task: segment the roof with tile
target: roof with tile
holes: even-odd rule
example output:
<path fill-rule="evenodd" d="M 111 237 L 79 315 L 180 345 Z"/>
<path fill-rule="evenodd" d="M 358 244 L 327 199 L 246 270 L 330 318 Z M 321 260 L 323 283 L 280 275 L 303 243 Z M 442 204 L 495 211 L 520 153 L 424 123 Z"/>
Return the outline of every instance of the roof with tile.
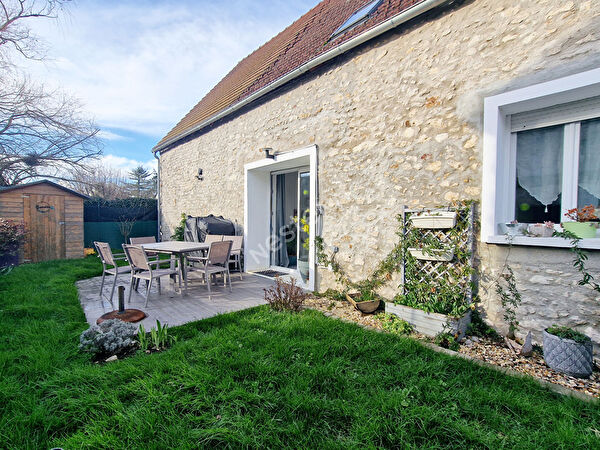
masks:
<path fill-rule="evenodd" d="M 331 36 L 354 12 L 368 4 L 373 0 L 324 0 L 276 36 L 239 62 L 178 124 L 156 145 L 155 149 L 161 148 L 165 143 L 183 136 L 190 130 L 221 111 L 237 103 L 313 59 L 380 24 L 396 15 L 425 0 L 384 0 L 372 14 L 364 21 L 333 38 Z"/>

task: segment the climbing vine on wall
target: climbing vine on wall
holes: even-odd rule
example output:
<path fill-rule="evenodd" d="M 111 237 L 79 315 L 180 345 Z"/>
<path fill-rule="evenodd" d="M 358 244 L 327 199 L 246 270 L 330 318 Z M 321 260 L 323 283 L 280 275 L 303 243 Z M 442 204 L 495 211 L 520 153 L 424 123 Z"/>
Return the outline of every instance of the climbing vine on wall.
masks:
<path fill-rule="evenodd" d="M 400 285 L 401 291 L 394 297 L 393 302 L 427 311 L 457 316 L 462 315 L 473 304 L 475 287 L 473 277 L 475 270 L 472 263 L 473 217 L 472 210 L 474 202 L 465 201 L 444 209 L 456 211 L 458 219 L 455 227 L 447 230 L 424 230 L 412 226 L 410 218 L 416 211 L 396 216 L 399 223 L 397 234 L 399 238 L 398 242 L 367 278 L 359 281 L 352 281 L 335 258 L 335 254 L 329 255 L 325 252 L 325 246 L 321 237 L 316 238 L 317 261 L 321 265 L 330 268 L 344 291 L 356 290 L 363 294 L 372 293 L 390 281 L 393 274 L 404 271 L 404 283 Z M 409 253 L 408 248 L 419 248 L 426 254 L 438 249 L 450 249 L 455 253 L 452 261 L 447 263 L 418 260 Z"/>

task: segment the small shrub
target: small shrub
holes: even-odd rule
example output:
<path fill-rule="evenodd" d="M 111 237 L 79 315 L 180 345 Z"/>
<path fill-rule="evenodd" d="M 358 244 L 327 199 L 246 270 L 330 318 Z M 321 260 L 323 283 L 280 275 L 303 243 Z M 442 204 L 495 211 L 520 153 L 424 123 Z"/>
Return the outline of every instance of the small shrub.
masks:
<path fill-rule="evenodd" d="M 184 236 L 187 217 L 186 213 L 182 213 L 179 225 L 175 228 L 173 233 L 171 237 L 173 240 L 180 241 L 184 241 Z"/>
<path fill-rule="evenodd" d="M 101 324 L 92 326 L 81 334 L 79 347 L 82 351 L 92 353 L 96 355 L 112 355 L 126 352 L 136 345 L 136 341 L 134 337 L 136 333 L 136 325 L 116 319 L 112 319 L 102 322 Z"/>
<path fill-rule="evenodd" d="M 496 292 L 500 298 L 504 313 L 503 317 L 508 326 L 507 338 L 515 339 L 515 333 L 518 329 L 519 322 L 517 319 L 516 311 L 520 305 L 522 300 L 520 292 L 518 290 L 513 270 L 510 266 L 506 265 L 505 268 L 506 271 L 502 273 L 500 279 L 496 281 Z M 500 282 L 503 278 L 505 286 Z"/>
<path fill-rule="evenodd" d="M 280 277 L 276 277 L 274 286 L 264 290 L 264 297 L 273 310 L 280 311 L 287 310 L 294 311 L 298 311 L 300 310 L 307 295 L 301 288 L 295 285 L 295 281 L 292 277 L 291 283 L 284 282 Z"/>
<path fill-rule="evenodd" d="M 442 332 L 435 337 L 435 344 L 443 348 L 449 349 L 455 351 L 459 350 L 460 346 L 454 335 L 450 333 L 446 332 Z"/>
<path fill-rule="evenodd" d="M 400 318 L 394 314 L 385 313 L 381 313 L 376 316 L 381 322 L 383 329 L 388 332 L 395 334 L 406 335 L 410 334 L 414 331 L 414 327 L 406 321 Z"/>
<path fill-rule="evenodd" d="M 586 335 L 570 328 L 565 326 L 560 326 L 555 324 L 547 328 L 548 333 L 549 333 L 564 339 L 569 339 L 574 341 L 578 343 L 585 343 L 591 339 Z"/>
<path fill-rule="evenodd" d="M 14 221 L 0 218 L 0 254 L 14 251 L 14 247 L 19 245 L 24 240 L 26 233 L 25 225 L 21 222 L 21 223 Z"/>
<path fill-rule="evenodd" d="M 175 338 L 171 335 L 168 334 L 168 324 L 162 325 L 157 319 L 156 323 L 157 327 L 150 330 L 150 337 L 154 349 L 159 350 L 164 349 L 173 342 L 175 341 Z"/>

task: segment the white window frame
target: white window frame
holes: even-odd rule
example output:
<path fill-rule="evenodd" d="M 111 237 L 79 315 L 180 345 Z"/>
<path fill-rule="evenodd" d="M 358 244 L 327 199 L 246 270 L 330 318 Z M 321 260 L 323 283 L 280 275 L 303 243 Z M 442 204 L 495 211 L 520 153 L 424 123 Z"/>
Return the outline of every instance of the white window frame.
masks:
<path fill-rule="evenodd" d="M 484 99 L 483 169 L 482 178 L 481 242 L 507 244 L 506 236 L 498 234 L 497 224 L 502 223 L 514 215 L 516 156 L 516 134 L 511 132 L 511 115 L 541 109 L 575 101 L 583 100 L 600 95 L 600 68 L 588 71 L 492 96 Z M 537 238 L 517 235 L 513 240 L 513 245 L 524 245 L 554 247 L 569 247 L 569 241 L 557 238 Z M 564 205 L 572 204 L 577 193 L 572 191 L 572 181 L 564 178 L 565 184 L 570 183 L 568 187 L 563 186 Z M 600 239 L 583 239 L 580 244 L 582 248 L 600 249 Z M 577 127 L 573 124 L 565 128 L 565 141 L 577 138 Z M 567 167 L 575 163 L 572 153 Z"/>

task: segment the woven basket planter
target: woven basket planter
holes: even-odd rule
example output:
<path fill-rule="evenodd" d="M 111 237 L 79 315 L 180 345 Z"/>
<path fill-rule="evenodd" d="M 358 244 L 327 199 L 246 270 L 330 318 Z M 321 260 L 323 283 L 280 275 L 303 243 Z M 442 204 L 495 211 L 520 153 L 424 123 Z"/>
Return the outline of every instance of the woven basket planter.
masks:
<path fill-rule="evenodd" d="M 583 343 L 579 343 L 570 339 L 565 339 L 549 333 L 545 329 L 543 332 L 543 351 L 544 359 L 548 366 L 555 370 L 575 377 L 586 378 L 592 374 L 593 366 L 593 345 L 591 339 Z"/>

